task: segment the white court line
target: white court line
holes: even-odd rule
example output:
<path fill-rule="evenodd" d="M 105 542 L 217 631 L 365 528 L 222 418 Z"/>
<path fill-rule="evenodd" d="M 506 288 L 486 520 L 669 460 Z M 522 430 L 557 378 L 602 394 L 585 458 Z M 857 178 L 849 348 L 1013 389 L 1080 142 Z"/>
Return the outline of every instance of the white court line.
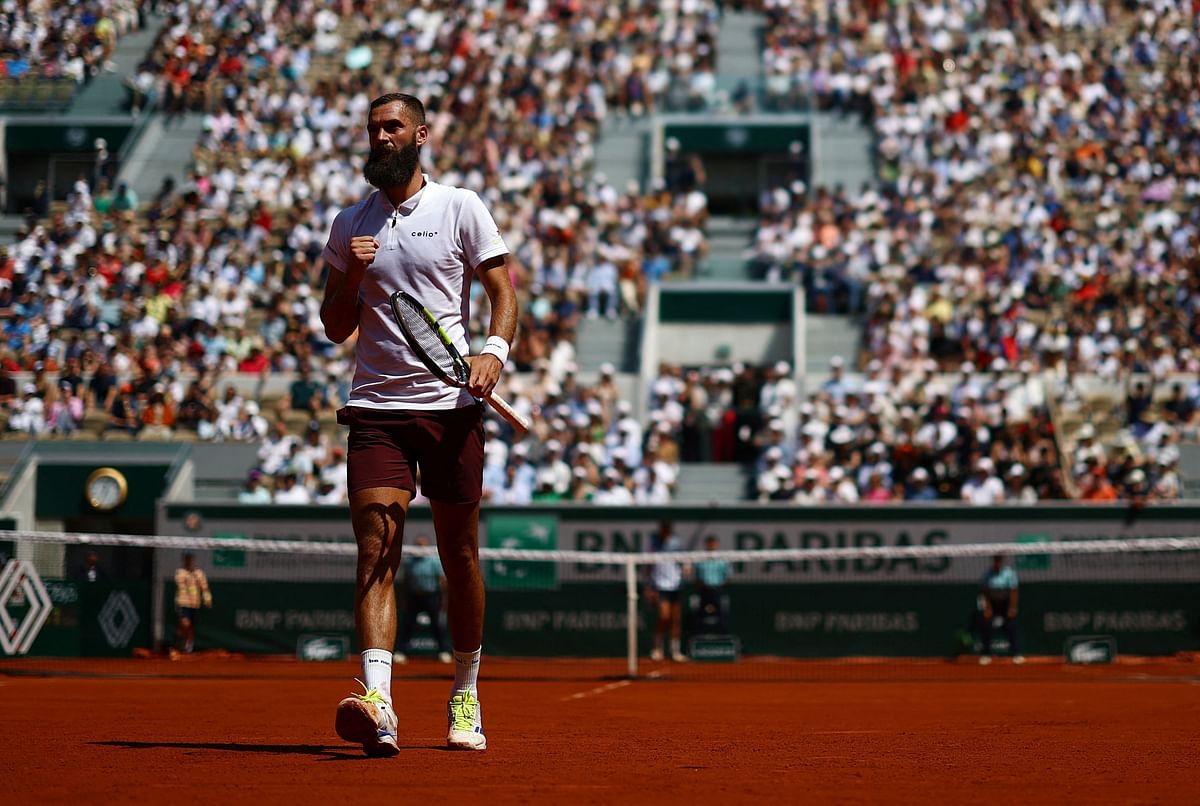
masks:
<path fill-rule="evenodd" d="M 567 702 L 605 693 L 631 685 L 635 680 L 621 680 L 589 690 L 575 693 L 566 697 L 562 698 L 561 702 Z M 646 678 L 659 678 L 662 674 L 661 670 L 649 673 Z"/>
<path fill-rule="evenodd" d="M 604 693 L 624 687 L 632 684 L 633 680 L 623 680 L 601 686 L 587 691 L 575 693 L 561 699 L 561 701 L 566 702 Z"/>

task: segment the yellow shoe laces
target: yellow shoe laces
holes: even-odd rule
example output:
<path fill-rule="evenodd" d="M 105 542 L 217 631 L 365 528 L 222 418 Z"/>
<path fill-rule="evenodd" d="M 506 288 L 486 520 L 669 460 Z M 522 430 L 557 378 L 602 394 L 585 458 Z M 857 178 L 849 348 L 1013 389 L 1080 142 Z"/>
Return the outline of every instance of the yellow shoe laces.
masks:
<path fill-rule="evenodd" d="M 379 691 L 375 688 L 368 688 L 361 680 L 354 678 L 363 688 L 365 693 L 361 694 L 352 694 L 357 698 L 363 702 L 379 705 L 388 705 L 387 701 Z"/>
<path fill-rule="evenodd" d="M 472 732 L 475 728 L 475 719 L 478 702 L 468 690 L 454 695 L 450 702 L 450 709 L 452 717 L 454 730 Z"/>

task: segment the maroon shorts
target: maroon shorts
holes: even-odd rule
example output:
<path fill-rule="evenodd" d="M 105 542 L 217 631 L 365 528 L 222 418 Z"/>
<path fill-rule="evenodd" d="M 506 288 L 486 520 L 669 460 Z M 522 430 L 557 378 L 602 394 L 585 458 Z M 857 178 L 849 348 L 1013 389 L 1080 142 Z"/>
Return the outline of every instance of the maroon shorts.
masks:
<path fill-rule="evenodd" d="M 418 469 L 420 473 L 422 491 L 429 499 L 444 503 L 467 503 L 481 500 L 484 457 L 483 405 L 472 405 L 450 410 L 420 411 L 380 410 L 349 406 L 338 411 L 338 422 L 349 427 L 348 454 L 348 488 L 350 493 L 374 487 L 391 487 L 403 489 L 415 494 Z"/>

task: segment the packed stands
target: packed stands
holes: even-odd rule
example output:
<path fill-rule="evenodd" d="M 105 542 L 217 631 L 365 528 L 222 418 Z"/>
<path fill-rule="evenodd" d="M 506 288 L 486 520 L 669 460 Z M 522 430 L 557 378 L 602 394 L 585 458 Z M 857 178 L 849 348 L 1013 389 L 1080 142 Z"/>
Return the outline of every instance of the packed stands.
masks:
<path fill-rule="evenodd" d="M 380 3 L 367 10 L 309 3 L 279 3 L 271 15 L 254 5 L 204 2 L 172 5 L 156 42 L 130 83 L 135 108 L 155 103 L 169 116 L 200 109 L 207 115 L 193 171 L 179 183 L 169 179 L 154 199 L 139 199 L 129 187 L 78 185 L 68 206 L 26 230 L 10 251 L 14 313 L 7 327 L 14 369 L 55 368 L 76 359 L 87 376 L 103 363 L 123 382 L 73 404 L 83 415 L 67 418 L 19 399 L 13 427 L 32 432 L 164 435 L 194 432 L 199 439 L 262 438 L 267 422 L 290 420 L 293 436 L 308 428 L 283 396 L 249 414 L 215 402 L 222 373 L 268 374 L 310 369 L 325 402 L 313 421 L 332 425 L 332 402 L 343 398 L 354 346 L 327 343 L 317 313 L 323 272 L 318 256 L 335 212 L 370 189 L 361 179 L 361 125 L 370 98 L 395 87 L 384 66 L 403 61 L 415 91 L 425 97 L 434 139 L 425 166 L 442 181 L 473 187 L 486 198 L 514 253 L 512 269 L 522 293 L 523 337 L 513 354 L 514 369 L 530 371 L 544 362 L 560 382 L 574 357 L 573 337 L 580 317 L 638 313 L 646 284 L 667 273 L 687 271 L 704 218 L 703 196 L 691 188 L 615 189 L 589 172 L 592 142 L 607 115 L 641 115 L 677 104 L 697 106 L 695 93 L 676 99 L 672 75 L 712 69 L 714 5 L 691 2 L 660 15 L 658 4 L 642 4 L 620 16 L 603 4 L 518 10 L 496 3 L 474 10 Z M 473 331 L 486 330 L 486 297 L 477 292 Z"/>
<path fill-rule="evenodd" d="M 860 116 L 875 128 L 881 185 L 878 189 L 798 188 L 778 190 L 762 213 L 755 255 L 762 273 L 801 282 L 813 310 L 865 314 L 864 350 L 854 369 L 876 361 L 886 370 L 1009 372 L 1024 366 L 1056 378 L 1054 394 L 1071 404 L 1085 375 L 1099 378 L 1111 409 L 1135 376 L 1148 375 L 1160 388 L 1154 407 L 1174 438 L 1197 430 L 1193 412 L 1164 406 L 1172 375 L 1194 409 L 1199 337 L 1200 135 L 1187 122 L 1200 96 L 1195 64 L 1200 52 L 1194 7 L 1187 3 L 954 3 L 896 9 L 872 1 L 829 5 L 821 3 L 768 3 L 769 31 L 764 66 L 788 63 L 801 92 L 811 93 L 820 108 Z M 1122 468 L 1121 450 L 1148 467 L 1117 479 L 1127 491 L 1175 471 L 1159 469 L 1156 446 L 1146 444 L 1141 424 L 1116 422 L 1105 437 L 1122 439 L 1110 465 Z M 1072 407 L 1075 427 L 1094 410 Z M 1079 483 L 1094 478 L 1075 468 Z"/>
<path fill-rule="evenodd" d="M 111 59 L 117 38 L 141 27 L 149 3 L 144 0 L 68 0 L 64 1 L 34 0 L 33 2 L 8 4 L 0 14 L 0 108 L 11 110 L 61 107 L 70 102 L 77 89 L 103 71 L 113 69 Z"/>
<path fill-rule="evenodd" d="M 1196 95 L 1193 20 L 1179 4 L 1159 4 L 1152 13 L 1113 4 L 1062 3 L 1037 14 L 968 2 L 898 12 L 871 2 L 767 4 L 764 69 L 777 94 L 810 97 L 823 110 L 860 116 L 876 129 L 882 183 L 878 189 L 780 189 L 763 207 L 757 258 L 765 275 L 804 283 L 812 309 L 866 314 L 863 354 L 846 369 L 854 387 L 849 405 L 819 393 L 792 397 L 793 408 L 756 399 L 778 371 L 723 368 L 673 372 L 649 393 L 654 420 L 638 424 L 610 399 L 596 419 L 596 389 L 574 388 L 575 334 L 583 316 L 638 315 L 647 286 L 664 276 L 688 276 L 695 255 L 703 253 L 704 195 L 695 186 L 613 187 L 591 170 L 591 155 L 602 122 L 674 109 L 705 109 L 718 12 L 711 2 L 635 3 L 619 12 L 599 3 L 452 8 L 276 3 L 270 15 L 252 4 L 174 4 L 157 41 L 131 82 L 135 105 L 158 104 L 169 116 L 195 110 L 206 116 L 192 171 L 152 197 L 80 181 L 67 204 L 30 223 L 0 263 L 0 306 L 12 312 L 4 326 L 10 429 L 18 432 L 250 441 L 334 433 L 333 411 L 346 394 L 353 345 L 332 346 L 324 337 L 318 314 L 323 268 L 318 257 L 333 215 L 368 189 L 361 180 L 361 122 L 371 96 L 392 88 L 389 68 L 399 63 L 426 101 L 433 135 L 425 167 L 440 180 L 476 189 L 490 205 L 514 254 L 511 263 L 522 303 L 521 337 L 510 364 L 536 385 L 509 390 L 536 415 L 537 439 L 507 446 L 502 471 L 489 477 L 489 496 L 663 499 L 679 461 L 752 461 L 764 467 L 773 444 L 792 484 L 773 489 L 769 480 L 750 497 L 787 498 L 803 488 L 810 461 L 796 458 L 807 435 L 837 455 L 822 461 L 854 475 L 882 447 L 891 464 L 904 449 L 902 411 L 915 427 L 974 434 L 957 440 L 952 470 L 939 439 L 903 469 L 928 471 L 939 498 L 961 497 L 965 469 L 986 458 L 1006 483 L 1014 465 L 1043 478 L 1016 491 L 1027 499 L 1086 495 L 1095 472 L 1069 455 L 1083 420 L 1107 408 L 1114 422 L 1095 420 L 1106 449 L 1097 461 L 1120 495 L 1170 495 L 1172 444 L 1196 431 L 1198 151 L 1195 130 L 1183 125 Z M 871 414 L 880 382 L 951 376 L 945 395 L 964 385 L 977 390 L 977 404 L 929 395 L 894 397 L 882 414 Z M 908 497 L 914 479 L 887 473 L 854 481 L 855 494 L 882 500 Z M 1000 404 L 1035 380 L 1050 392 L 1044 404 L 1017 415 Z M 1151 402 L 1122 418 L 1134 379 L 1146 375 Z M 321 459 L 296 472 L 301 488 L 320 496 Z M 486 332 L 486 297 L 476 291 L 472 333 Z M 749 439 L 701 436 L 733 423 L 749 426 Z M 7 372 L 34 372 L 33 392 L 16 388 Z M 654 480 L 626 484 L 648 455 Z M 118 4 L 119 30 L 136 19 L 137 5 Z M 556 467 L 548 490 L 538 480 L 541 469 Z M 269 488 L 278 469 L 259 468 Z M 533 471 L 504 476 L 518 461 Z"/>

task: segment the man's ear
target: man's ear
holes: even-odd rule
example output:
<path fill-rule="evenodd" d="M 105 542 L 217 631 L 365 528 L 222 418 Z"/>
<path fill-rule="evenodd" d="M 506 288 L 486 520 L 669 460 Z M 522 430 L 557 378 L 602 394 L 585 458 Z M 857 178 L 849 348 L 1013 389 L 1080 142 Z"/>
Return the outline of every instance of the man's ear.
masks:
<path fill-rule="evenodd" d="M 416 145 L 419 147 L 424 145 L 428 142 L 429 136 L 429 130 L 427 124 L 421 124 L 416 131 Z"/>

